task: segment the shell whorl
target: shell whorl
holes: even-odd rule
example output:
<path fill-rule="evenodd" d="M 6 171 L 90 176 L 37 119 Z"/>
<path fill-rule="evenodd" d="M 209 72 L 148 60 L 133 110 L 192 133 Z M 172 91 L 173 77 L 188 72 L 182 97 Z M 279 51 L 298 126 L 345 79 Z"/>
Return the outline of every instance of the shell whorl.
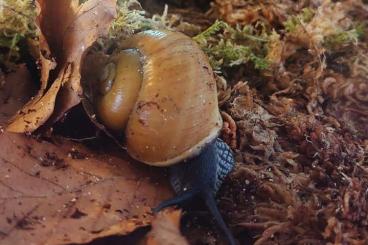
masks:
<path fill-rule="evenodd" d="M 138 33 L 127 39 L 120 41 L 118 51 L 110 56 L 110 64 L 100 80 L 99 93 L 96 113 L 99 120 L 111 131 L 124 134 L 127 151 L 130 156 L 139 161 L 150 165 L 163 167 L 176 164 L 200 154 L 203 148 L 217 137 L 222 127 L 223 122 L 219 112 L 215 77 L 207 57 L 195 41 L 182 33 L 163 30 L 149 30 Z"/>

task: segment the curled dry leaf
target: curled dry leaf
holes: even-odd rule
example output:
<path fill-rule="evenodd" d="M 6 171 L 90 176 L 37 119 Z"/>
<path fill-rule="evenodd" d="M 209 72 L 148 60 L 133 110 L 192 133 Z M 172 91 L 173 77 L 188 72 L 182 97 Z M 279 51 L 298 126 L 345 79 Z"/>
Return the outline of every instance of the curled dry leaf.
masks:
<path fill-rule="evenodd" d="M 28 122 L 36 121 L 33 118 L 44 118 L 44 120 L 38 120 L 37 124 L 38 126 L 45 122 L 47 118 L 43 115 L 48 112 L 46 107 L 42 110 L 36 110 L 36 108 L 43 107 L 40 101 L 45 94 L 48 83 L 50 72 L 52 70 L 56 67 L 56 63 L 51 57 L 51 53 L 48 44 L 44 35 L 39 31 L 39 46 L 34 48 L 34 54 L 38 60 L 41 69 L 40 72 L 40 88 L 36 94 L 32 98 L 25 95 L 23 99 L 29 100 L 26 104 L 22 102 L 22 105 L 17 107 L 17 110 L 12 110 L 12 117 L 10 120 L 8 131 L 19 132 L 24 132 L 28 130 L 32 130 L 37 129 L 33 125 Z M 27 69 L 24 65 L 23 70 L 19 70 L 16 72 L 21 72 L 16 76 L 20 76 Z M 40 16 L 36 19 L 38 27 L 40 22 Z M 18 81 L 24 84 L 26 80 L 22 81 Z M 14 88 L 18 88 L 18 86 L 14 86 Z M 50 92 L 48 96 L 50 98 Z M 17 114 L 15 112 L 19 110 Z M 31 78 L 28 79 L 30 82 Z M 8 116 L 7 120 L 10 118 Z"/>
<path fill-rule="evenodd" d="M 36 128 L 47 120 L 48 116 L 47 115 L 51 113 L 45 109 L 48 107 L 40 111 L 34 109 L 38 107 L 37 105 L 45 94 L 48 83 L 50 72 L 52 70 L 56 67 L 56 62 L 52 59 L 50 49 L 46 39 L 42 32 L 39 32 L 39 45 L 38 50 L 33 53 L 37 54 L 38 51 L 38 60 L 40 67 L 40 88 L 36 95 L 17 113 L 19 114 L 14 115 L 9 124 L 9 128 L 6 130 L 13 132 L 25 132 L 27 129 L 31 131 L 35 130 Z M 34 118 L 41 118 L 44 120 L 38 120 L 37 127 L 27 124 L 31 120 Z M 36 24 L 39 28 L 41 19 L 39 15 L 36 20 Z M 46 113 L 46 117 L 42 114 Z M 37 47 L 34 48 L 37 49 Z"/>
<path fill-rule="evenodd" d="M 41 54 L 42 76 L 41 83 L 43 88 L 46 80 L 49 84 L 53 83 L 45 95 L 42 89 L 36 97 L 15 117 L 8 130 L 12 132 L 32 132 L 48 120 L 56 121 L 68 110 L 79 103 L 82 90 L 80 83 L 80 63 L 85 50 L 101 35 L 107 34 L 108 28 L 116 13 L 116 0 L 108 0 L 104 1 L 90 0 L 80 5 L 77 0 L 65 0 L 61 1 L 39 0 L 38 5 L 40 12 L 38 19 L 38 25 L 42 33 L 40 45 Z M 48 63 L 50 59 L 42 58 L 44 50 L 48 51 L 50 46 L 51 54 L 56 60 L 57 64 L 55 72 L 56 79 L 53 81 L 48 80 L 48 72 L 54 67 Z M 45 102 L 48 106 L 44 106 Z"/>
<path fill-rule="evenodd" d="M 110 24 L 116 15 L 116 0 L 107 0 L 103 1 L 95 0 L 90 0 L 75 8 L 73 16 L 69 19 L 63 19 L 62 16 L 58 16 L 55 20 L 56 23 L 62 21 L 64 24 L 66 21 L 65 30 L 57 41 L 57 51 L 62 51 L 60 59 L 63 67 L 69 64 L 72 64 L 72 71 L 70 79 L 65 81 L 65 86 L 61 89 L 58 103 L 52 116 L 52 120 L 55 121 L 64 115 L 65 112 L 80 102 L 80 96 L 82 93 L 82 88 L 80 84 L 80 70 L 82 57 L 87 48 L 91 46 L 95 42 L 98 37 L 106 35 L 109 29 Z M 50 36 L 55 37 L 60 31 L 56 25 L 49 25 L 48 24 L 56 8 L 54 1 L 47 0 L 49 1 L 44 1 L 47 6 L 45 12 L 45 23 L 49 26 Z M 73 5 L 77 5 L 78 1 L 72 1 Z M 66 14 L 63 10 L 61 15 Z"/>
<path fill-rule="evenodd" d="M 61 76 L 56 80 L 54 82 L 48 90 L 36 103 L 32 103 L 28 104 L 23 108 L 19 111 L 17 115 L 19 119 L 15 119 L 12 123 L 7 126 L 7 131 L 12 132 L 30 132 L 36 129 L 46 121 L 53 110 L 55 106 L 55 102 L 57 94 L 59 90 L 63 85 L 65 80 L 70 78 L 71 74 L 71 68 L 69 65 L 63 72 L 62 76 Z"/>
<path fill-rule="evenodd" d="M 2 76 L 1 72 L 0 75 L 0 127 L 5 126 L 8 121 L 18 110 L 24 106 L 27 102 L 34 94 L 36 90 L 31 77 L 25 65 L 20 65 L 15 72 Z"/>
<path fill-rule="evenodd" d="M 189 245 L 186 239 L 181 235 L 180 230 L 180 226 L 181 210 L 175 210 L 171 209 L 169 210 L 165 210 L 159 213 L 152 222 L 152 229 L 148 235 L 147 234 L 146 240 L 144 244 L 149 245 Z"/>
<path fill-rule="evenodd" d="M 56 143 L 49 143 L 17 134 L 3 133 L 0 137 L 0 204 L 1 209 L 0 230 L 0 244 L 56 244 L 85 243 L 99 237 L 117 234 L 126 234 L 138 227 L 148 225 L 152 218 L 150 209 L 161 201 L 168 198 L 171 194 L 168 183 L 164 183 L 165 178 L 155 169 L 129 162 L 125 156 L 113 154 L 106 155 L 95 153 L 80 145 L 61 140 Z"/>

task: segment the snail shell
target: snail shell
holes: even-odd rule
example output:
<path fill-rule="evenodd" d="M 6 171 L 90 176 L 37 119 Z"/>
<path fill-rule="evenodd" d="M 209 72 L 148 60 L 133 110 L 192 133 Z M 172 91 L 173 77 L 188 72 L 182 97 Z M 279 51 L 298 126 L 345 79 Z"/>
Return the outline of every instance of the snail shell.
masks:
<path fill-rule="evenodd" d="M 222 120 L 218 108 L 216 84 L 212 69 L 209 64 L 208 59 L 195 42 L 183 34 L 177 32 L 149 30 L 139 33 L 120 43 L 122 51 L 118 54 L 112 57 L 110 63 L 106 65 L 96 93 L 95 106 L 98 117 L 108 128 L 114 131 L 125 132 L 127 148 L 129 155 L 141 162 L 156 166 L 167 166 L 180 162 L 198 155 L 204 147 L 217 137 L 222 126 Z"/>
<path fill-rule="evenodd" d="M 121 51 L 111 56 L 109 62 L 105 65 L 100 79 L 94 87 L 92 98 L 99 121 L 113 132 L 124 133 L 128 154 L 139 161 L 156 166 L 163 166 L 174 165 L 169 168 L 171 183 L 178 196 L 160 203 L 153 211 L 157 212 L 166 207 L 176 205 L 181 205 L 188 200 L 200 196 L 204 201 L 218 224 L 226 236 L 230 244 L 235 245 L 235 239 L 226 225 L 216 205 L 214 196 L 224 179 L 232 169 L 235 163 L 230 147 L 217 137 L 222 126 L 222 120 L 219 112 L 215 79 L 207 58 L 194 41 L 181 33 L 166 31 L 144 31 L 120 43 Z"/>

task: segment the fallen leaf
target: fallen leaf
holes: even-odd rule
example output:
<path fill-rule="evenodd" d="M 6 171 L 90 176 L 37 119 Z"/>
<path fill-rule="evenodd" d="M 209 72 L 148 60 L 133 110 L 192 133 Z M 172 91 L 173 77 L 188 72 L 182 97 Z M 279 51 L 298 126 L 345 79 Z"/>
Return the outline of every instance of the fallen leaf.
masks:
<path fill-rule="evenodd" d="M 190 245 L 187 241 L 181 234 L 180 230 L 180 226 L 181 210 L 177 210 L 169 209 L 170 210 L 165 210 L 157 214 L 155 218 L 152 222 L 152 229 L 147 236 L 144 244 L 149 245 Z"/>
<path fill-rule="evenodd" d="M 41 30 L 39 30 L 39 42 L 38 46 L 33 46 L 37 50 L 33 52 L 38 55 L 37 59 L 40 66 L 40 88 L 35 96 L 30 99 L 23 107 L 17 109 L 21 109 L 17 114 L 13 113 L 12 118 L 9 123 L 9 128 L 6 129 L 11 132 L 24 132 L 28 130 L 32 131 L 36 129 L 31 128 L 28 122 L 33 121 L 33 118 L 40 118 L 47 116 L 49 112 L 44 109 L 40 111 L 36 110 L 35 108 L 43 107 L 41 101 L 40 101 L 45 94 L 48 83 L 49 76 L 51 70 L 55 69 L 56 63 L 52 58 L 50 49 L 46 39 Z M 36 26 L 40 29 L 41 17 L 42 16 L 38 15 L 36 21 Z M 38 120 L 38 124 L 46 121 L 47 117 L 42 120 Z M 38 9 L 41 8 L 37 4 Z"/>
<path fill-rule="evenodd" d="M 37 128 L 41 125 L 45 123 L 49 116 L 49 112 L 52 112 L 55 106 L 55 102 L 57 94 L 60 88 L 65 80 L 70 78 L 71 74 L 70 66 L 64 70 L 62 75 L 55 81 L 44 95 L 35 103 L 29 104 L 20 110 L 17 115 L 19 115 L 18 120 L 15 120 L 7 126 L 7 131 L 12 132 L 30 132 Z"/>
<path fill-rule="evenodd" d="M 0 244 L 56 244 L 85 243 L 97 238 L 117 234 L 122 235 L 127 234 L 139 227 L 148 225 L 152 219 L 151 208 L 172 195 L 169 185 L 165 180 L 162 169 L 153 168 L 133 162 L 124 153 L 99 154 L 81 145 L 61 139 L 55 140 L 57 144 L 38 140 L 19 134 L 4 133 L 0 135 L 0 208 Z"/>
<path fill-rule="evenodd" d="M 95 42 L 98 37 L 107 35 L 111 22 L 116 16 L 116 0 L 107 0 L 103 1 L 95 0 L 90 0 L 77 7 L 71 7 L 75 12 L 73 16 L 68 16 L 69 9 L 61 10 L 60 15 L 56 15 L 56 21 L 61 21 L 66 24 L 65 31 L 60 32 L 58 25 L 49 25 L 48 31 L 50 32 L 50 36 L 54 37 L 62 34 L 57 41 L 63 40 L 57 51 L 62 51 L 61 64 L 64 65 L 72 64 L 72 71 L 70 79 L 65 80 L 65 85 L 61 89 L 55 110 L 50 120 L 54 122 L 58 120 L 71 108 L 80 103 L 82 92 L 82 88 L 80 82 L 81 76 L 80 72 L 81 66 L 81 61 L 85 51 Z M 45 10 L 45 24 L 49 23 L 50 19 L 52 20 L 53 13 L 55 10 L 55 1 L 49 0 L 43 0 L 48 7 Z M 70 5 L 77 6 L 78 1 L 73 0 Z M 66 19 L 61 17 L 66 14 Z M 70 2 L 65 0 L 63 1 Z"/>
<path fill-rule="evenodd" d="M 10 118 L 21 108 L 25 105 L 30 98 L 35 94 L 36 88 L 29 73 L 26 66 L 22 64 L 13 72 L 3 76 L 0 75 L 0 126 L 5 126 Z"/>
<path fill-rule="evenodd" d="M 104 1 L 90 0 L 80 5 L 78 0 L 63 0 L 59 1 L 43 0 L 37 0 L 39 9 L 38 24 L 41 32 L 40 36 L 41 64 L 41 89 L 36 97 L 25 106 L 17 116 L 13 120 L 8 129 L 11 132 L 32 132 L 45 123 L 47 120 L 56 121 L 62 117 L 66 111 L 79 103 L 82 92 L 82 88 L 80 84 L 80 64 L 83 54 L 98 37 L 107 33 L 110 24 L 116 14 L 116 0 L 108 0 Z M 52 84 L 51 88 L 44 94 L 45 84 Z M 55 67 L 55 76 L 49 76 L 49 71 Z M 56 59 L 57 66 L 51 62 L 50 54 Z M 51 79 L 55 81 L 44 82 Z M 70 77 L 64 74 L 69 74 L 70 68 Z M 48 106 L 44 106 L 45 102 Z"/>

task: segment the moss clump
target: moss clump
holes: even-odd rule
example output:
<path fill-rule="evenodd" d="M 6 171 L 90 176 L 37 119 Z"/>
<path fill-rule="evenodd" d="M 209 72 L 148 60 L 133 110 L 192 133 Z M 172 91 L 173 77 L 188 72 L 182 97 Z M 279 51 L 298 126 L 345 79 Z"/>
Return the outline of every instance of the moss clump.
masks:
<path fill-rule="evenodd" d="M 313 9 L 308 7 L 303 9 L 299 14 L 290 16 L 288 18 L 283 24 L 287 35 L 300 42 L 313 43 L 313 46 L 326 49 L 330 51 L 335 50 L 347 45 L 358 44 L 359 39 L 363 38 L 365 31 L 365 25 L 354 20 L 346 17 L 352 7 L 348 5 L 343 6 L 342 4 L 338 3 L 334 4 L 327 2 L 315 9 Z"/>
<path fill-rule="evenodd" d="M 193 37 L 194 40 L 200 44 L 205 45 L 203 44 L 207 44 L 207 40 L 208 40 L 222 30 L 229 28 L 229 26 L 226 22 L 215 20 L 217 21 L 204 31 L 197 35 L 198 36 Z"/>
<path fill-rule="evenodd" d="M 268 60 L 266 59 L 267 51 L 267 44 L 269 40 L 269 34 L 261 24 L 256 28 L 250 25 L 233 27 L 222 21 L 216 21 L 214 24 L 204 31 L 193 38 L 209 56 L 210 63 L 215 70 L 220 70 L 225 67 L 229 67 L 244 64 L 250 62 L 253 64 L 256 69 L 266 69 L 268 66 Z"/>
<path fill-rule="evenodd" d="M 338 31 L 337 33 L 327 36 L 324 41 L 324 46 L 329 49 L 337 49 L 340 47 L 352 44 L 357 44 L 360 38 L 361 39 L 364 35 L 364 28 L 365 28 L 363 24 L 359 24 L 357 25 L 351 29 Z"/>
<path fill-rule="evenodd" d="M 142 8 L 140 4 L 137 0 L 117 0 L 117 17 L 113 22 L 110 29 L 109 34 L 109 38 L 120 38 L 118 37 L 129 35 L 135 32 L 150 29 L 156 29 L 161 25 L 155 20 L 147 17 L 145 12 Z"/>
<path fill-rule="evenodd" d="M 0 51 L 1 49 L 0 58 L 0 65 L 7 67 L 11 67 L 15 63 L 19 61 L 20 55 L 20 45 L 21 41 L 30 38 L 35 38 L 37 29 L 35 24 L 36 12 L 34 4 L 32 0 L 3 0 L 0 6 Z"/>
<path fill-rule="evenodd" d="M 300 14 L 291 16 L 283 23 L 286 31 L 289 32 L 295 32 L 301 24 L 310 22 L 314 16 L 315 13 L 313 9 L 309 8 L 303 8 Z"/>

